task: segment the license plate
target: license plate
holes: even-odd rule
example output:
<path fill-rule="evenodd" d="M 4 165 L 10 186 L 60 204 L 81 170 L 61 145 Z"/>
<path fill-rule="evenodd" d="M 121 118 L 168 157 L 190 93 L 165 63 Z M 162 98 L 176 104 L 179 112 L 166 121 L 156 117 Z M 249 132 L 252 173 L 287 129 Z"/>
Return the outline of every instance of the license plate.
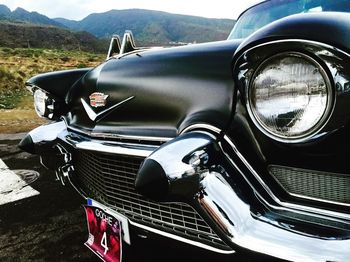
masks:
<path fill-rule="evenodd" d="M 112 214 L 108 212 L 108 210 L 100 205 L 96 206 L 90 201 L 89 205 L 84 206 L 85 211 L 87 219 L 89 237 L 85 244 L 91 250 L 99 257 L 104 261 L 109 262 L 120 262 L 122 258 L 122 222 Z"/>

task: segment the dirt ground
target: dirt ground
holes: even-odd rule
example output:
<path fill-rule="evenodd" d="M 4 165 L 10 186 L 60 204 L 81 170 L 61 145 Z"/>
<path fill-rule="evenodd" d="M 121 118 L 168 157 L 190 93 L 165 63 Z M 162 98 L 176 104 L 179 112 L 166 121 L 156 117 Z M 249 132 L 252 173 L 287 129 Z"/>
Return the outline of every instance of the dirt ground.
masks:
<path fill-rule="evenodd" d="M 0 110 L 0 134 L 12 134 L 24 132 L 27 132 L 34 128 L 47 122 L 47 120 L 39 117 L 33 109 L 12 109 L 10 110 Z"/>

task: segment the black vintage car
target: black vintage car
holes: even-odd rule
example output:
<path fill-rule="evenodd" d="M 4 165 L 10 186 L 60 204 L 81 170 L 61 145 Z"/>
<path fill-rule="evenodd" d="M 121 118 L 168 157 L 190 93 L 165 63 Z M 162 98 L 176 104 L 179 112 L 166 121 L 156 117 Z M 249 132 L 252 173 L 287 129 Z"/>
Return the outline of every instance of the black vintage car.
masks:
<path fill-rule="evenodd" d="M 27 84 L 34 96 L 36 110 L 40 116 L 50 119 L 51 123 L 37 128 L 29 133 L 19 144 L 23 150 L 40 155 L 42 164 L 56 171 L 57 177 L 64 183 L 70 182 L 87 200 L 86 211 L 88 216 L 90 236 L 87 245 L 101 257 L 113 262 L 121 243 L 130 243 L 130 228 L 138 228 L 219 253 L 229 254 L 242 248 L 288 260 L 309 261 L 350 261 L 350 83 L 350 12 L 350 1 L 299 0 L 293 1 L 270 0 L 253 6 L 240 16 L 227 41 L 168 48 L 136 48 L 131 33 L 126 33 L 121 44 L 117 37 L 112 39 L 107 60 L 98 67 L 41 74 L 30 79 Z"/>

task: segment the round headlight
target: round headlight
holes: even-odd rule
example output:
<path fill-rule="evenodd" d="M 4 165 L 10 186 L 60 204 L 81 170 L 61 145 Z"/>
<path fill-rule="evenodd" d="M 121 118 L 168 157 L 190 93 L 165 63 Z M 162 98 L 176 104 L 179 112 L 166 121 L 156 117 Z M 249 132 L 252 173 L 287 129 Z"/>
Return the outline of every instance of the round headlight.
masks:
<path fill-rule="evenodd" d="M 264 61 L 256 70 L 250 82 L 248 93 L 248 110 L 253 120 L 262 131 L 269 136 L 277 140 L 291 142 L 297 142 L 315 135 L 325 123 L 329 115 L 331 104 L 332 92 L 329 79 L 320 64 L 310 57 L 300 53 L 292 52 L 294 53 L 284 53 L 276 55 Z"/>
<path fill-rule="evenodd" d="M 46 111 L 48 110 L 46 108 L 48 97 L 46 94 L 46 93 L 39 89 L 38 89 L 34 91 L 34 103 L 35 109 L 37 113 L 40 117 L 45 117 L 47 113 Z"/>

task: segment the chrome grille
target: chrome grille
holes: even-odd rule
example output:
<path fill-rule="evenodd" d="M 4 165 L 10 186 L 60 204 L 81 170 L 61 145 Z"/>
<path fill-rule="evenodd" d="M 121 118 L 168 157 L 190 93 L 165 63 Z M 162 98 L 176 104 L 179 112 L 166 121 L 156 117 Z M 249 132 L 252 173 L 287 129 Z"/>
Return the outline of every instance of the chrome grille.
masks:
<path fill-rule="evenodd" d="M 76 182 L 81 189 L 90 197 L 113 209 L 129 218 L 130 220 L 172 233 L 192 240 L 199 241 L 206 244 L 227 250 L 228 248 L 191 206 L 181 203 L 160 204 L 149 200 L 136 192 L 134 187 L 135 177 L 144 158 L 115 155 L 105 153 L 86 151 L 77 151 L 73 158 L 76 174 Z"/>
<path fill-rule="evenodd" d="M 270 173 L 286 191 L 292 195 L 305 198 L 342 204 L 350 204 L 350 175 L 323 172 L 282 166 L 270 166 L 269 169 Z"/>

